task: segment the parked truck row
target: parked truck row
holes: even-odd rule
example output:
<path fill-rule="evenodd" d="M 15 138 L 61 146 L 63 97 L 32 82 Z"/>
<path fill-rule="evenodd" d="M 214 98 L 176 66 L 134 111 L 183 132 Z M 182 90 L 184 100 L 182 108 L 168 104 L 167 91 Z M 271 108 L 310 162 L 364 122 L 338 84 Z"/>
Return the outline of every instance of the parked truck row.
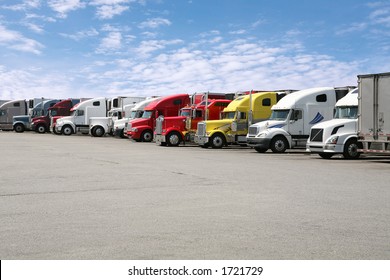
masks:
<path fill-rule="evenodd" d="M 50 131 L 56 134 L 68 135 L 80 133 L 98 137 L 109 135 L 132 139 L 136 142 L 154 142 L 158 145 L 171 147 L 188 144 L 197 145 L 204 148 L 218 149 L 231 145 L 249 146 L 258 152 L 263 153 L 270 149 L 273 153 L 284 153 L 287 149 L 306 148 L 307 152 L 316 154 L 327 160 L 337 154 L 341 154 L 347 159 L 356 159 L 363 153 L 390 154 L 390 117 L 386 109 L 390 104 L 390 72 L 377 74 L 358 75 L 358 86 L 312 88 L 301 90 L 253 90 L 237 93 L 217 93 L 203 92 L 190 95 L 185 93 L 156 97 L 126 97 L 58 100 L 54 99 L 40 99 L 5 101 L 0 106 L 0 129 L 21 132 L 29 129 L 41 133 Z"/>

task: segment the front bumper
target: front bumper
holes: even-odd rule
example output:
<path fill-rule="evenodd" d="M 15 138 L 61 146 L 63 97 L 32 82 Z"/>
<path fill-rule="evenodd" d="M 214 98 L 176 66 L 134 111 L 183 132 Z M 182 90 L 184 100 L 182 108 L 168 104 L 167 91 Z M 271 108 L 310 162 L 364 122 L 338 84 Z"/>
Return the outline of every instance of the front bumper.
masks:
<path fill-rule="evenodd" d="M 310 143 L 306 145 L 306 150 L 307 152 L 316 153 L 343 153 L 343 149 L 344 149 L 343 145 L 337 144 L 316 144 Z"/>
<path fill-rule="evenodd" d="M 155 135 L 154 138 L 155 142 L 157 145 L 161 145 L 162 143 L 166 143 L 166 139 L 165 135 L 157 134 L 159 135 Z"/>
<path fill-rule="evenodd" d="M 195 143 L 199 145 L 204 145 L 208 143 L 209 141 L 209 136 L 205 136 L 195 135 L 194 140 Z"/>
<path fill-rule="evenodd" d="M 251 147 L 254 147 L 264 149 L 269 149 L 270 145 L 270 143 L 271 139 L 265 138 L 248 137 L 246 138 L 247 142 L 247 145 Z"/>

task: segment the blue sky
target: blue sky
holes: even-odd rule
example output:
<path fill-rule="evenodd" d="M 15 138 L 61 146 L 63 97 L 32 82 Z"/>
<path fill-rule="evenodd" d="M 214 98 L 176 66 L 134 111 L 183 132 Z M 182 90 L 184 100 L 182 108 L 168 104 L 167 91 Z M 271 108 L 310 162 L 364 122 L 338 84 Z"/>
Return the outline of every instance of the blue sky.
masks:
<path fill-rule="evenodd" d="M 358 74 L 390 72 L 390 1 L 326 0 L 174 0 L 0 0 L 0 99 L 11 99 L 41 97 L 65 98 L 70 97 L 169 95 L 175 93 L 191 93 L 203 91 L 230 92 L 249 90 L 303 89 L 308 87 L 356 85 Z"/>

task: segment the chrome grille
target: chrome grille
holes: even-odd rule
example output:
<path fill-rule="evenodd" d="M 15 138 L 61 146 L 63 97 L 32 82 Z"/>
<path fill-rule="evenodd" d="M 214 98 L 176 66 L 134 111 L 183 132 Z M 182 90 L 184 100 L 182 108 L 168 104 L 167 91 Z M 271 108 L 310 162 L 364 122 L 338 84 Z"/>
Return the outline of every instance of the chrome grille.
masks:
<path fill-rule="evenodd" d="M 310 141 L 313 142 L 323 142 L 323 129 L 318 129 L 312 128 L 311 130 L 310 137 Z"/>
<path fill-rule="evenodd" d="M 248 134 L 253 136 L 257 135 L 257 127 L 255 126 L 250 126 L 248 130 Z"/>
<path fill-rule="evenodd" d="M 201 136 L 205 136 L 206 134 L 206 124 L 203 122 L 199 122 L 197 128 L 197 135 Z"/>

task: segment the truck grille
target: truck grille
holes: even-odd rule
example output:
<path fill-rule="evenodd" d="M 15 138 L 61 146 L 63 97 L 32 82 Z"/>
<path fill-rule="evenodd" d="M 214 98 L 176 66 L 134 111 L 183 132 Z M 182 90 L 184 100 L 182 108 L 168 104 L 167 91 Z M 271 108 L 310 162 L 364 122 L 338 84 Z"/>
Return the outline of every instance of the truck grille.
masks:
<path fill-rule="evenodd" d="M 159 118 L 157 118 L 156 123 L 155 129 L 155 133 L 161 135 L 162 131 L 162 125 L 163 121 Z"/>
<path fill-rule="evenodd" d="M 248 130 L 248 134 L 252 136 L 258 135 L 257 134 L 257 127 L 255 126 L 250 126 Z"/>
<path fill-rule="evenodd" d="M 313 142 L 322 142 L 323 136 L 323 129 L 311 129 L 310 137 L 310 141 Z"/>
<path fill-rule="evenodd" d="M 201 136 L 205 136 L 206 134 L 206 124 L 203 122 L 199 122 L 197 128 L 197 135 Z"/>

